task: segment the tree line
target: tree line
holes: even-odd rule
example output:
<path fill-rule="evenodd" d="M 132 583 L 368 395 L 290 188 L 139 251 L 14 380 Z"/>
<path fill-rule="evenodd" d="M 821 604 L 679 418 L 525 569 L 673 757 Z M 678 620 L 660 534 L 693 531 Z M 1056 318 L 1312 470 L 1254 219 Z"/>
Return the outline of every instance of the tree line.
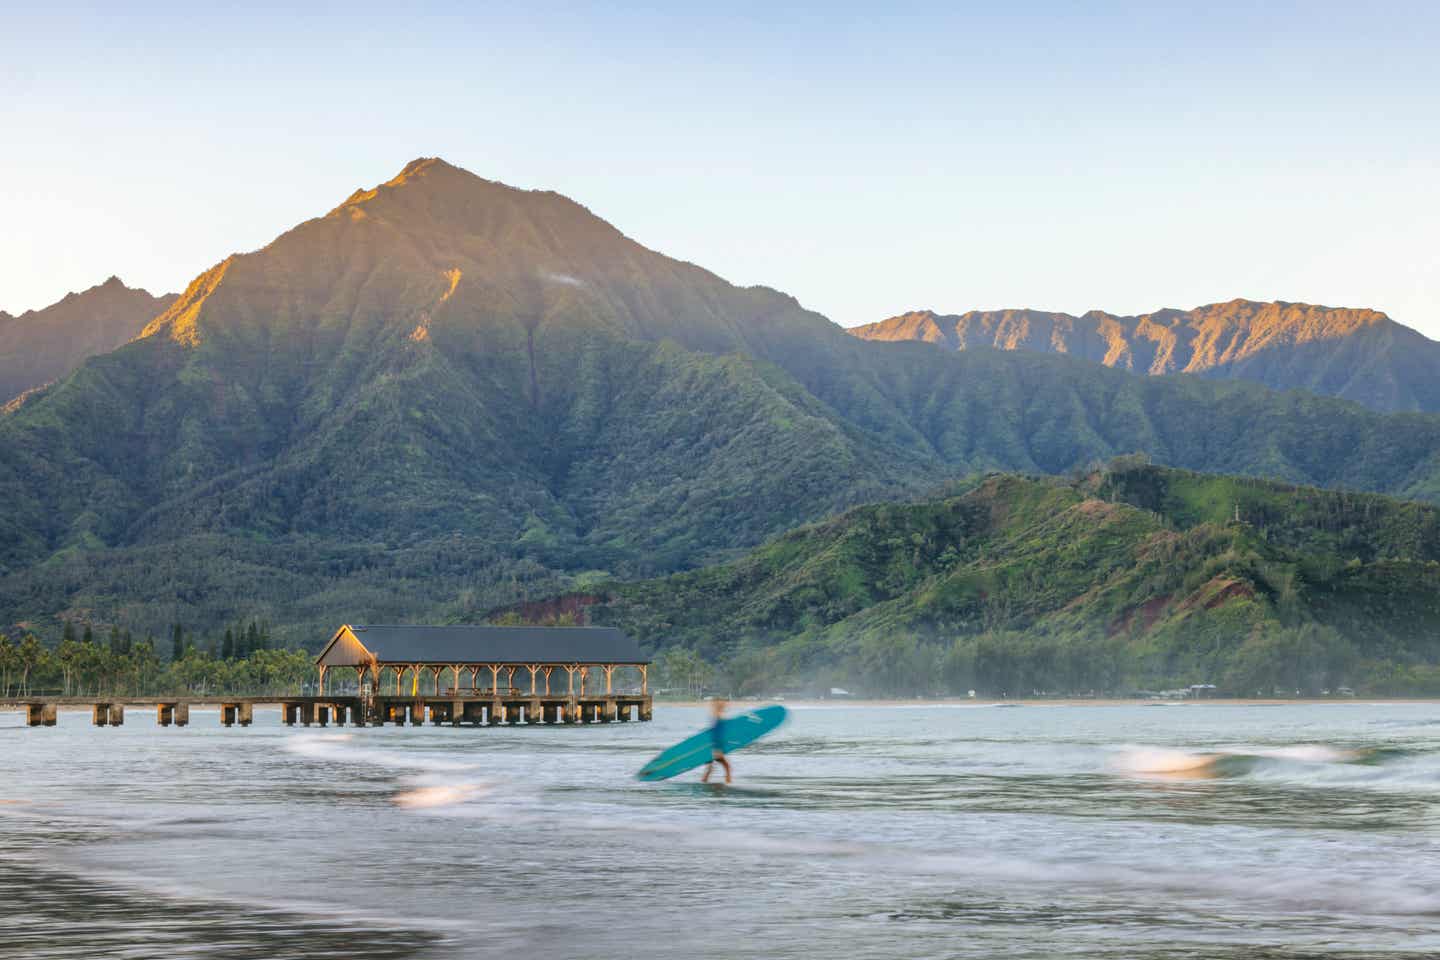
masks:
<path fill-rule="evenodd" d="M 151 634 L 137 640 L 129 631 L 113 625 L 104 639 L 97 638 L 92 625 L 66 621 L 57 644 L 49 646 L 29 630 L 15 638 L 0 632 L 0 698 L 46 695 L 71 696 L 111 695 L 130 696 L 243 694 L 256 696 L 295 694 L 317 678 L 312 656 L 301 649 L 275 649 L 267 626 L 256 621 L 227 627 L 223 634 L 207 637 L 190 634 L 179 624 L 174 624 L 164 645 Z"/>

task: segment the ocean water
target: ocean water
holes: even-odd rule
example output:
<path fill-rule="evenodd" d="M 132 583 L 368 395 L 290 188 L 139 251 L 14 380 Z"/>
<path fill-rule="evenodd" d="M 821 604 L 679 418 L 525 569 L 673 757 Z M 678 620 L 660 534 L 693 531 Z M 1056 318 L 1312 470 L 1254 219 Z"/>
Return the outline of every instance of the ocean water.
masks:
<path fill-rule="evenodd" d="M 19 714 L 0 714 L 0 958 L 217 958 L 568 957 L 1127 958 L 1437 958 L 1440 948 L 1440 705 L 1349 703 L 1283 706 L 951 706 L 798 708 L 782 731 L 734 757 L 737 782 L 729 788 L 699 786 L 696 775 L 645 785 L 632 775 L 651 755 L 704 725 L 702 711 L 658 705 L 652 724 L 526 728 L 283 728 L 277 711 L 258 710 L 253 728 L 222 730 L 215 712 L 194 711 L 189 729 L 156 728 L 151 713 L 130 709 L 122 729 L 93 729 L 84 714 L 63 714 L 57 728 L 26 729 Z"/>

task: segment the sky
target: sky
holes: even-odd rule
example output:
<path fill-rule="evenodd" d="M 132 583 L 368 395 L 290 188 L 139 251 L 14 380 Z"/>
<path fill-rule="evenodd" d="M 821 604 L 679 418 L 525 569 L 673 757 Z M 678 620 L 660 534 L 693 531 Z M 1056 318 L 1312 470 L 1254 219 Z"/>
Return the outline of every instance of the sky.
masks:
<path fill-rule="evenodd" d="M 706 267 L 736 283 L 772 285 L 847 326 L 922 307 L 944 312 L 1007 307 L 1132 313 L 1242 298 L 1372 307 L 1440 339 L 1440 3 L 1239 3 L 727 4 L 687 13 L 674 4 L 308 4 L 303 14 L 272 4 L 22 4 L 0 0 L 0 310 L 34 309 L 116 274 L 131 285 L 172 292 L 230 253 L 258 248 L 299 221 L 325 213 L 358 187 L 384 182 L 415 156 L 438 156 L 490 179 L 566 193 L 647 246 Z"/>

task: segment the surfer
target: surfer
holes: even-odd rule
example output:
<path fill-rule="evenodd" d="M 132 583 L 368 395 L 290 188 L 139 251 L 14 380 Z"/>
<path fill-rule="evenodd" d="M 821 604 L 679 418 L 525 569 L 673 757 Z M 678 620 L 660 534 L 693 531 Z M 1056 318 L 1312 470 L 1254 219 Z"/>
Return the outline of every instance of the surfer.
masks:
<path fill-rule="evenodd" d="M 732 773 L 730 764 L 724 753 L 722 731 L 722 725 L 726 703 L 724 699 L 717 697 L 709 701 L 713 722 L 710 729 L 711 743 L 711 761 L 706 766 L 701 778 L 701 783 L 708 783 L 715 764 L 718 763 L 724 768 L 726 785 L 732 783 Z"/>

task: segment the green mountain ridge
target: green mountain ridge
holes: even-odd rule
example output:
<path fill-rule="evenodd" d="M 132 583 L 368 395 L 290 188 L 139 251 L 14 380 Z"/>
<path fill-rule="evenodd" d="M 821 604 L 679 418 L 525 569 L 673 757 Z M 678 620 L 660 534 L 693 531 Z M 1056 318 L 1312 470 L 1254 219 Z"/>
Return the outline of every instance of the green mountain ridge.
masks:
<path fill-rule="evenodd" d="M 914 311 L 850 330 L 855 337 L 875 341 L 923 341 L 955 350 L 985 348 L 1071 355 L 1116 368 L 1153 375 L 1192 373 L 1215 378 L 1249 380 L 1277 390 L 1296 389 L 1353 400 L 1380 411 L 1440 411 L 1440 344 L 1376 311 L 1282 302 L 1263 303 L 1238 299 L 1185 311 L 1166 309 L 1138 316 L 1119 316 L 1096 310 L 1079 316 L 1035 310 L 972 311 L 957 315 L 941 315 L 929 310 Z"/>
<path fill-rule="evenodd" d="M 0 408 L 28 391 L 66 375 L 87 358 L 113 350 L 141 333 L 148 322 L 167 308 L 175 299 L 175 294 L 153 296 L 144 290 L 128 288 L 114 275 L 103 283 L 78 293 L 71 293 L 48 307 L 13 316 L 0 310 Z"/>
<path fill-rule="evenodd" d="M 773 289 L 735 287 L 703 269 L 645 249 L 568 198 L 487 181 L 435 159 L 423 159 L 253 252 L 232 256 L 203 274 L 134 340 L 0 413 L 0 621 L 54 630 L 59 619 L 80 619 L 162 634 L 170 625 L 267 619 L 281 642 L 318 643 L 339 620 L 421 620 L 485 608 L 603 577 L 644 578 L 728 559 L 792 527 L 862 503 L 910 498 L 965 473 L 990 470 L 1063 473 L 1136 450 L 1173 465 L 1440 499 L 1440 417 L 1382 414 L 1342 401 L 1188 377 L 1139 377 L 1072 358 L 976 350 L 952 355 L 918 343 L 867 343 Z"/>
<path fill-rule="evenodd" d="M 1382 694 L 1440 691 L 1440 511 L 1430 505 L 1155 467 L 1130 460 L 1072 479 L 993 475 L 952 496 L 918 502 L 868 506 L 792 531 L 729 563 L 649 581 L 598 587 L 599 602 L 587 608 L 592 622 L 621 626 L 658 651 L 687 649 L 726 667 L 738 691 L 748 693 L 821 678 L 872 694 L 959 693 L 975 688 L 986 694 L 1107 693 L 1213 682 L 1223 694 L 1268 695 L 1276 687 L 1315 694 L 1347 684 Z"/>

